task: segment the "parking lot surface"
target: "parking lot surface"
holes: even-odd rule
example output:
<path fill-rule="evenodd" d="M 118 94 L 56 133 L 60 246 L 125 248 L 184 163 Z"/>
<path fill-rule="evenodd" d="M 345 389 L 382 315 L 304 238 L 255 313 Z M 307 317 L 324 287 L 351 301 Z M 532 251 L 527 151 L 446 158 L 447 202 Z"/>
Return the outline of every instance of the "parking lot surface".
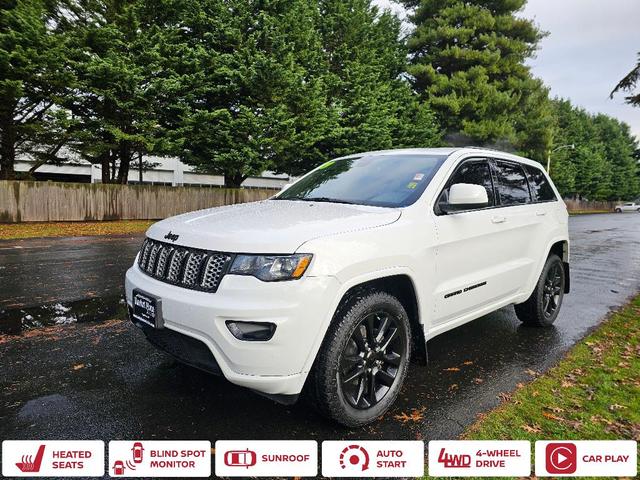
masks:
<path fill-rule="evenodd" d="M 574 344 L 640 289 L 640 214 L 579 216 L 570 218 L 571 243 L 572 293 L 566 297 L 560 316 L 552 329 L 534 329 L 521 326 L 510 306 L 429 341 L 429 365 L 412 365 L 406 384 L 394 408 L 379 421 L 365 429 L 345 429 L 321 418 L 303 402 L 290 407 L 281 406 L 218 378 L 178 364 L 146 343 L 142 333 L 124 319 L 78 323 L 50 328 L 34 328 L 17 335 L 0 335 L 0 439 L 207 439 L 213 441 L 220 439 L 446 439 L 455 438 L 481 413 L 497 405 L 506 394 L 550 367 Z M 35 295 L 53 301 L 74 296 L 79 290 L 112 295 L 122 288 L 122 274 L 132 261 L 141 239 L 134 237 L 112 237 L 108 239 L 50 239 L 22 243 L 23 251 L 17 252 L 6 242 L 0 246 L 0 305 L 29 304 Z"/>

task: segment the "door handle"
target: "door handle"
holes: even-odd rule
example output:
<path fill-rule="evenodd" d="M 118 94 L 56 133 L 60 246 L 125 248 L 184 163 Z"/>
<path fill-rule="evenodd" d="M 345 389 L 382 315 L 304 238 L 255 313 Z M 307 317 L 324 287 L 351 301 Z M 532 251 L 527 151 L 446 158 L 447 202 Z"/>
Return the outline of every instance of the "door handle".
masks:
<path fill-rule="evenodd" d="M 506 217 L 502 216 L 495 216 L 491 218 L 492 223 L 493 223 L 497 224 L 506 222 Z"/>
<path fill-rule="evenodd" d="M 546 211 L 536 211 L 536 216 L 544 216 L 546 215 Z"/>

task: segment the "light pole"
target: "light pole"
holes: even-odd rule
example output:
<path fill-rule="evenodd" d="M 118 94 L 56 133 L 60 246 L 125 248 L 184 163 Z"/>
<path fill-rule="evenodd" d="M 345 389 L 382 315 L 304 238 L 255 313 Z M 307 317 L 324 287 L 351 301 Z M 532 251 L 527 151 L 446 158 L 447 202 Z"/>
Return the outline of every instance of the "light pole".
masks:
<path fill-rule="evenodd" d="M 569 149 L 574 150 L 575 148 L 575 144 L 568 144 L 566 145 L 562 145 L 555 148 L 549 151 L 548 155 L 547 164 L 547 173 L 550 173 L 551 158 L 551 154 L 562 149 Z"/>

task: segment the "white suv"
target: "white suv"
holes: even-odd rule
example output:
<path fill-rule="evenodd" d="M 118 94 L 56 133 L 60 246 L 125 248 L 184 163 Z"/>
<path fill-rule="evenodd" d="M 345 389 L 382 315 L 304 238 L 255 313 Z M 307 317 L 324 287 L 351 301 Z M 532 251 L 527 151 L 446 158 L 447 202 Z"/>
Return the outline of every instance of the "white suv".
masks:
<path fill-rule="evenodd" d="M 408 149 L 363 153 L 333 160 L 321 165 L 268 201 L 214 208 L 177 216 L 151 225 L 137 259 L 126 275 L 126 296 L 131 318 L 153 344 L 185 363 L 221 375 L 233 383 L 250 388 L 283 403 L 293 403 L 304 388 L 322 413 L 347 426 L 365 425 L 384 413 L 396 399 L 407 372 L 410 358 L 426 360 L 426 342 L 437 335 L 512 303 L 518 316 L 526 325 L 549 326 L 556 320 L 564 294 L 569 291 L 569 266 L 568 213 L 551 181 L 538 163 L 506 153 L 473 148 L 449 149 Z"/>

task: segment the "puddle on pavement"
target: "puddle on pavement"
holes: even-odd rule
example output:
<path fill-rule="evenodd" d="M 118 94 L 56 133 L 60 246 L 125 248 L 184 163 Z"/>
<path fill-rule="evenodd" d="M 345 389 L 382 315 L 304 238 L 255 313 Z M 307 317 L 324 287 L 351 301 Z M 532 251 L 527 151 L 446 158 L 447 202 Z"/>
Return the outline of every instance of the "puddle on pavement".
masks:
<path fill-rule="evenodd" d="M 124 318 L 126 314 L 126 305 L 122 296 L 118 295 L 101 298 L 94 298 L 68 302 L 59 302 L 40 306 L 16 309 L 0 310 L 0 334 L 18 334 L 26 330 L 58 325 L 67 325 L 80 322 L 95 321 L 100 321 L 119 317 Z"/>

